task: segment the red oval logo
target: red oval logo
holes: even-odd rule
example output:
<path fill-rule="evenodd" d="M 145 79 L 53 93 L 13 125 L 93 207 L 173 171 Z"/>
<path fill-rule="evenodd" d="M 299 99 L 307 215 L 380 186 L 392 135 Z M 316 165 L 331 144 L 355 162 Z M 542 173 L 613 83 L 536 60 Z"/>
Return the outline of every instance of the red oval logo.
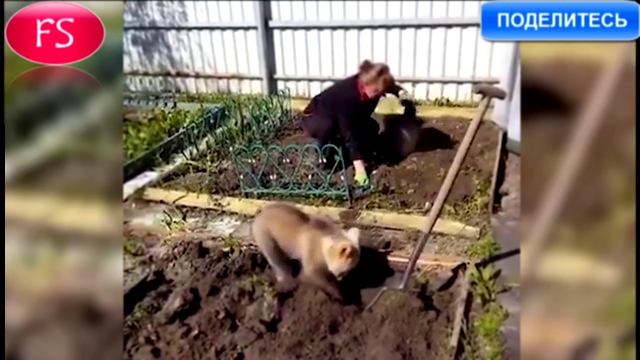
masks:
<path fill-rule="evenodd" d="M 44 65 L 67 65 L 81 61 L 93 55 L 102 45 L 105 39 L 105 28 L 101 19 L 89 9 L 74 3 L 49 1 L 33 4 L 22 8 L 10 18 L 5 27 L 5 39 L 7 44 L 16 54 L 29 61 Z"/>
<path fill-rule="evenodd" d="M 45 66 L 27 70 L 16 77 L 9 86 L 13 90 L 36 90 L 49 87 L 63 87 L 71 84 L 89 89 L 95 89 L 101 86 L 97 79 L 85 71 L 76 68 L 63 66 L 49 67 Z"/>

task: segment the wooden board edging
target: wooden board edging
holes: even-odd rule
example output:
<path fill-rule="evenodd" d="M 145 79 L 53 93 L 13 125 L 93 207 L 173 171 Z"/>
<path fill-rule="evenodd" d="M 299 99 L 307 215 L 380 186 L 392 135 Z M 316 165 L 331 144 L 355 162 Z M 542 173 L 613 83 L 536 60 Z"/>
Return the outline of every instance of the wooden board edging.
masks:
<path fill-rule="evenodd" d="M 120 221 L 117 215 L 122 213 L 121 207 L 104 202 L 84 199 L 71 199 L 57 194 L 33 193 L 12 190 L 5 193 L 5 219 L 9 221 L 19 221 L 38 226 L 50 227 L 56 230 L 95 234 L 115 234 Z"/>
<path fill-rule="evenodd" d="M 209 209 L 215 209 L 244 215 L 253 216 L 270 201 L 229 197 L 155 188 L 146 188 L 143 193 L 142 198 L 147 201 L 161 202 L 175 205 Z M 315 206 L 293 204 L 307 213 L 326 216 L 336 221 L 351 222 L 363 226 L 370 226 L 401 230 L 417 230 L 422 231 L 425 221 L 425 217 L 420 215 L 402 214 L 385 211 L 362 211 L 355 216 L 348 216 L 349 211 L 343 208 Z M 434 226 L 433 232 L 443 234 L 459 236 L 469 238 L 478 238 L 480 229 L 452 220 L 439 219 Z"/>
<path fill-rule="evenodd" d="M 422 254 L 415 264 L 420 267 L 433 266 L 437 266 L 449 268 L 453 268 L 463 263 L 469 262 L 468 260 L 460 257 L 446 256 L 442 256 L 434 254 Z M 387 256 L 387 260 L 392 263 L 407 265 L 411 259 L 404 254 L 399 254 L 396 252 L 392 252 Z"/>

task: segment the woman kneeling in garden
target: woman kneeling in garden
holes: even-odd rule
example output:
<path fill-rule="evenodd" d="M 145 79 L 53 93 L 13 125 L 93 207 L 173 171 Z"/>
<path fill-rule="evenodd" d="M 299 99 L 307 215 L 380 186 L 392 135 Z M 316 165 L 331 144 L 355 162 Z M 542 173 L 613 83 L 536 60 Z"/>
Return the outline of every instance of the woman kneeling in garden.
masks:
<path fill-rule="evenodd" d="M 379 151 L 375 148 L 383 144 L 376 144 L 378 140 L 379 125 L 371 116 L 378 104 L 381 97 L 388 93 L 398 96 L 402 88 L 397 85 L 386 64 L 382 63 L 374 63 L 366 60 L 360 65 L 360 69 L 357 74 L 337 82 L 313 98 L 303 113 L 301 125 L 306 133 L 317 141 L 317 145 L 321 148 L 326 145 L 331 144 L 342 149 L 343 156 L 346 166 L 353 162 L 355 173 L 355 180 L 358 185 L 363 186 L 369 183 L 366 167 L 376 161 Z M 334 167 L 336 154 L 332 151 L 325 151 L 324 155 L 326 162 L 322 165 L 330 169 Z"/>

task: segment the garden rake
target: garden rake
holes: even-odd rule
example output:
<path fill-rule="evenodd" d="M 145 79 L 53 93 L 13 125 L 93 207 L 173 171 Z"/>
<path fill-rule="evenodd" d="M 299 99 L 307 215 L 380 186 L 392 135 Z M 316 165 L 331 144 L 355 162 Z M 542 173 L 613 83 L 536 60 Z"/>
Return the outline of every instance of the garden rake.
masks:
<path fill-rule="evenodd" d="M 463 162 L 467 154 L 493 98 L 503 100 L 506 96 L 506 92 L 499 88 L 494 86 L 484 84 L 480 84 L 473 87 L 473 92 L 482 96 L 478 111 L 472 120 L 460 145 L 428 215 L 423 234 L 414 249 L 406 269 L 399 283 L 395 280 L 399 278 L 392 277 L 379 288 L 375 296 L 368 304 L 365 308 L 365 311 L 371 308 L 381 297 L 388 290 L 405 292 L 412 274 L 431 232 L 449 194 Z"/>

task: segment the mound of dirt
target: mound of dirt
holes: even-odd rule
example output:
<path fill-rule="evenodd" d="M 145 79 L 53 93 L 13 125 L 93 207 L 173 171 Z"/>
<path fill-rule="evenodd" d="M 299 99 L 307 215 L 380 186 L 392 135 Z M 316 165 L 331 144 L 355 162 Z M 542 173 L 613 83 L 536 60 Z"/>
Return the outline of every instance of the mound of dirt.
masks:
<path fill-rule="evenodd" d="M 289 297 L 276 296 L 265 270 L 267 266 L 265 259 L 254 249 L 238 251 L 213 245 L 206 246 L 199 242 L 183 242 L 177 244 L 152 262 L 156 265 L 145 278 L 125 293 L 125 358 L 130 359 L 305 359 L 434 359 L 447 357 L 446 346 L 453 315 L 452 302 L 454 290 L 436 292 L 430 297 L 423 291 L 416 295 L 389 293 L 371 311 L 363 312 L 360 305 L 344 305 L 329 299 L 324 293 L 313 288 L 302 286 Z"/>

